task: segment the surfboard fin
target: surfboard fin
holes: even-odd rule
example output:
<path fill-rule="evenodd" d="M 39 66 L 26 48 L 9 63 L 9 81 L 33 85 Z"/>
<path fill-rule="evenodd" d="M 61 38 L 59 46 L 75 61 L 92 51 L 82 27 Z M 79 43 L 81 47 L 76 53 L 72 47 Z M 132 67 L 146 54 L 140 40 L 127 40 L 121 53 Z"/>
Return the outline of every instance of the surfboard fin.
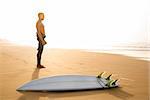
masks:
<path fill-rule="evenodd" d="M 110 80 L 110 79 L 112 75 L 111 73 L 106 79 L 106 80 Z"/>
<path fill-rule="evenodd" d="M 103 71 L 102 73 L 100 73 L 97 77 L 97 78 L 101 78 L 104 73 Z"/>
<path fill-rule="evenodd" d="M 106 85 L 106 86 L 111 87 L 113 80 L 109 80 L 107 84 Z"/>
<path fill-rule="evenodd" d="M 119 80 L 117 78 L 115 81 L 110 84 L 115 85 L 117 84 L 115 83 Z"/>

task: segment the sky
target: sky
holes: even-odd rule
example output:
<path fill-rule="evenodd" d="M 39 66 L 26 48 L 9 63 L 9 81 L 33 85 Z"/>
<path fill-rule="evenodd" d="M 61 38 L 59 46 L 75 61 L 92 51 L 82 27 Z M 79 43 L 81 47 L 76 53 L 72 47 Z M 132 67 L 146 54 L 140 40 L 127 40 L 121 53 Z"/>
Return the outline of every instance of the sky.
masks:
<path fill-rule="evenodd" d="M 149 0 L 4 0 L 0 0 L 0 38 L 9 40 L 19 44 L 26 44 L 28 45 L 37 46 L 36 34 L 36 30 L 35 25 L 38 18 L 37 16 L 38 12 L 43 12 L 45 15 L 45 19 L 43 22 L 45 27 L 47 46 L 53 48 L 84 48 L 97 49 L 105 45 L 109 45 L 109 46 L 121 44 L 132 43 L 141 43 L 150 42 L 150 4 Z"/>

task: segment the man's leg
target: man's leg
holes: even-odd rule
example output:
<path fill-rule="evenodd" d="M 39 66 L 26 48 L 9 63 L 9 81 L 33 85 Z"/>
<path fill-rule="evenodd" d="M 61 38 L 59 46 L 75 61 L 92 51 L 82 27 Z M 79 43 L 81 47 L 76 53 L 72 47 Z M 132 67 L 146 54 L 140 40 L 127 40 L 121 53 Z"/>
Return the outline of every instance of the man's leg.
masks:
<path fill-rule="evenodd" d="M 42 68 L 43 68 L 45 67 L 41 65 L 41 58 L 44 46 L 39 42 L 39 44 L 37 56 L 37 67 Z"/>
<path fill-rule="evenodd" d="M 39 64 L 41 64 L 41 57 L 43 49 L 43 47 L 41 43 L 39 42 L 38 48 L 37 59 L 37 64 L 41 65 Z"/>

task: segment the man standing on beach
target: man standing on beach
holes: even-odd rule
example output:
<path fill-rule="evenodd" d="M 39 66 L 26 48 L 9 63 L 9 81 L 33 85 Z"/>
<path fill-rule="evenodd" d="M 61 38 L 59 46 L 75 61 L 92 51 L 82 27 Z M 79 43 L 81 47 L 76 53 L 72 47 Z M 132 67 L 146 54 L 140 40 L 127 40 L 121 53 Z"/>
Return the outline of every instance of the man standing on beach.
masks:
<path fill-rule="evenodd" d="M 38 18 L 39 18 L 36 24 L 37 34 L 38 45 L 38 49 L 36 50 L 38 50 L 37 57 L 37 68 L 46 68 L 42 65 L 41 64 L 41 58 L 43 50 L 45 44 L 47 44 L 47 42 L 43 39 L 46 37 L 45 32 L 44 26 L 42 22 L 44 19 L 44 13 L 38 13 Z"/>

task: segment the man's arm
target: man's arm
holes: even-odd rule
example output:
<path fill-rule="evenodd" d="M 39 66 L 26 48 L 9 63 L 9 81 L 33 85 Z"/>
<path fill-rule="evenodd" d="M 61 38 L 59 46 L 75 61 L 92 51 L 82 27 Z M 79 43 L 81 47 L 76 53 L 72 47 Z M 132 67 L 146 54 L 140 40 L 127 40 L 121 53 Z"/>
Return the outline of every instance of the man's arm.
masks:
<path fill-rule="evenodd" d="M 42 44 L 46 44 L 44 39 L 43 38 L 41 33 L 37 32 L 37 33 L 39 40 Z"/>

